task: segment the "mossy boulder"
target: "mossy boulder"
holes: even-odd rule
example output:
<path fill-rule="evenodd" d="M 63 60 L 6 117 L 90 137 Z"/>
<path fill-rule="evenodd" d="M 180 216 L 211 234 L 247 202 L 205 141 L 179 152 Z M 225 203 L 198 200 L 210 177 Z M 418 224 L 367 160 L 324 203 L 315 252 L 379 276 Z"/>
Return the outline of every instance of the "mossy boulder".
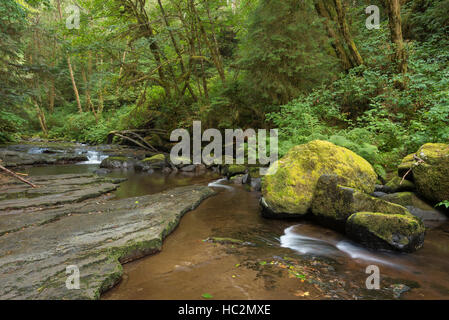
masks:
<path fill-rule="evenodd" d="M 271 165 L 262 183 L 262 191 L 264 200 L 270 211 L 275 214 L 300 215 L 305 215 L 310 209 L 317 182 L 322 175 L 336 175 L 345 179 L 345 185 L 369 193 L 373 192 L 377 177 L 373 168 L 367 161 L 348 149 L 341 147 L 325 141 L 316 140 L 305 144 L 296 146 L 289 150 L 285 156 Z"/>
<path fill-rule="evenodd" d="M 151 157 L 146 158 L 136 164 L 136 170 L 143 171 L 147 171 L 157 169 L 164 169 L 166 165 L 166 160 L 164 155 L 162 154 L 158 154 Z"/>
<path fill-rule="evenodd" d="M 100 165 L 100 168 L 119 169 L 133 169 L 136 162 L 133 158 L 126 157 L 122 157 L 118 156 L 119 157 L 109 157 L 103 160 Z"/>
<path fill-rule="evenodd" d="M 398 176 L 394 176 L 385 186 L 385 190 L 392 193 L 402 191 L 411 191 L 415 190 L 415 184 L 411 181 L 405 179 L 403 181 L 402 178 Z"/>
<path fill-rule="evenodd" d="M 361 243 L 366 246 L 375 249 L 396 250 L 406 252 L 412 252 L 417 250 L 423 246 L 425 234 L 425 228 L 421 220 L 411 215 L 404 215 L 390 214 L 375 212 L 358 212 L 350 216 L 346 225 L 346 232 L 348 236 L 356 241 Z"/>
<path fill-rule="evenodd" d="M 435 143 L 429 143 L 422 146 L 416 153 L 419 158 L 424 161 L 413 166 L 413 175 L 418 193 L 430 201 L 437 202 L 449 200 L 449 144 Z"/>
<path fill-rule="evenodd" d="M 318 180 L 311 206 L 312 212 L 314 216 L 320 223 L 332 228 L 339 230 L 344 230 L 345 223 L 349 216 L 357 212 L 364 211 L 381 212 L 389 214 L 409 215 L 407 209 L 399 205 L 382 200 L 371 196 L 354 188 L 346 187 L 347 179 L 334 175 L 323 175 Z"/>
<path fill-rule="evenodd" d="M 149 164 L 156 163 L 165 162 L 165 158 L 164 154 L 158 154 L 151 157 L 146 158 L 142 161 Z"/>
<path fill-rule="evenodd" d="M 243 174 L 246 173 L 247 169 L 247 168 L 245 165 L 235 164 L 232 165 L 227 165 L 223 167 L 223 174 L 225 175 L 229 178 L 239 174 Z"/>

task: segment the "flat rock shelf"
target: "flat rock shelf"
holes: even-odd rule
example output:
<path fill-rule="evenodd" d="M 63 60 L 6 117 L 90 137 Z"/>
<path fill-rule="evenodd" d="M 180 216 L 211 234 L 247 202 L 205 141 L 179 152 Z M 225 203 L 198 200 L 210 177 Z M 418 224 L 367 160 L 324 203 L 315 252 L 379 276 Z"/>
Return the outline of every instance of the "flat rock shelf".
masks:
<path fill-rule="evenodd" d="M 176 228 L 181 217 L 187 212 L 195 208 L 206 198 L 215 193 L 210 187 L 196 185 L 181 187 L 155 194 L 119 200 L 109 200 L 105 197 L 97 197 L 102 193 L 110 192 L 119 181 L 88 175 L 68 175 L 62 180 L 60 174 L 57 180 L 48 176 L 44 178 L 35 177 L 31 180 L 42 187 L 35 189 L 30 189 L 13 183 L 9 186 L 2 186 L 9 198 L 0 201 L 0 272 L 0 299 L 98 299 L 101 293 L 115 285 L 121 278 L 123 271 L 121 264 L 160 251 L 163 239 Z M 68 276 L 66 268 L 75 265 L 80 271 L 80 289 L 68 289 L 66 283 Z M 94 186 L 98 189 L 94 199 L 78 192 L 90 190 Z M 28 195 L 35 193 L 27 204 L 28 199 L 14 199 L 14 193 L 24 193 Z M 15 225 L 8 225 L 11 215 L 15 215 Z M 64 192 L 70 185 L 70 191 Z M 61 193 L 53 193 L 59 189 Z"/>

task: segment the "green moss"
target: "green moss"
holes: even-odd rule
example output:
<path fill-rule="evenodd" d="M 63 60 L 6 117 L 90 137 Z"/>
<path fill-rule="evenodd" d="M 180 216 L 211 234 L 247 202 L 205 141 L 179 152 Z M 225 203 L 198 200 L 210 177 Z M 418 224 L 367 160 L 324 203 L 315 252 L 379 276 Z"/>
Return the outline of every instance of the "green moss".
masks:
<path fill-rule="evenodd" d="M 377 176 L 371 165 L 365 160 L 348 149 L 341 147 L 325 141 L 316 140 L 309 143 L 293 147 L 285 156 L 270 167 L 269 174 L 273 167 L 277 166 L 277 171 L 273 174 L 264 177 L 262 185 L 262 193 L 269 207 L 275 212 L 280 213 L 297 214 L 302 215 L 306 213 L 310 207 L 318 179 L 325 174 L 335 175 L 345 178 L 347 186 L 356 188 L 368 193 L 373 192 Z"/>
<path fill-rule="evenodd" d="M 390 244 L 397 243 L 403 246 L 407 246 L 410 242 L 410 238 L 424 234 L 425 228 L 422 222 L 415 217 L 407 215 L 395 215 L 376 212 L 359 212 L 352 215 L 349 219 L 350 223 L 367 229 L 372 234 Z"/>
<path fill-rule="evenodd" d="M 248 170 L 248 172 L 251 178 L 259 178 L 261 177 L 260 172 L 260 167 L 249 167 Z"/>
<path fill-rule="evenodd" d="M 373 197 L 365 193 L 355 189 L 341 185 L 342 183 L 346 183 L 345 179 L 335 175 L 323 175 L 319 180 L 316 187 L 314 196 L 311 207 L 313 213 L 316 217 L 326 219 L 328 223 L 333 221 L 337 224 L 336 227 L 341 227 L 352 213 L 363 211 L 380 212 L 391 214 L 410 215 L 407 209 L 399 205 L 385 201 L 381 199 Z"/>
<path fill-rule="evenodd" d="M 230 165 L 228 168 L 228 173 L 231 174 L 235 174 L 244 173 L 246 170 L 246 166 L 244 165 L 240 165 L 234 164 L 236 165 Z"/>
<path fill-rule="evenodd" d="M 383 200 L 393 203 L 403 206 L 408 206 L 413 205 L 415 195 L 411 192 L 397 192 L 399 193 L 388 194 L 382 197 Z"/>
<path fill-rule="evenodd" d="M 143 162 L 148 163 L 157 163 L 165 161 L 165 156 L 162 154 L 158 154 L 151 157 L 147 158 L 144 159 Z"/>
<path fill-rule="evenodd" d="M 414 183 L 408 180 L 402 180 L 402 178 L 398 176 L 394 176 L 386 185 L 389 189 L 390 188 L 392 192 L 400 191 L 413 190 L 415 189 L 415 187 Z"/>
<path fill-rule="evenodd" d="M 418 193 L 433 202 L 438 202 L 449 199 L 449 144 L 433 143 L 429 143 L 422 146 L 417 152 L 417 156 L 423 160 L 423 163 L 417 163 L 413 168 L 413 173 Z"/>

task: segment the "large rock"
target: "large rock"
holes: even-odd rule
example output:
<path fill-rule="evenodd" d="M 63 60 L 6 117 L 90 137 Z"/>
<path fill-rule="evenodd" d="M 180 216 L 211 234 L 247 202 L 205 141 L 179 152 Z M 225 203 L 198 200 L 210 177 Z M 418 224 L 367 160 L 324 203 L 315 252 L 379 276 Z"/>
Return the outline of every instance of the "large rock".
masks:
<path fill-rule="evenodd" d="M 397 204 L 391 203 L 369 195 L 356 189 L 345 186 L 347 182 L 344 178 L 334 175 L 324 175 L 319 178 L 317 183 L 311 207 L 313 215 L 320 223 L 338 230 L 344 230 L 345 224 L 348 217 L 354 213 L 362 211 L 379 212 L 390 214 L 398 214 L 405 215 L 409 214 L 407 209 Z"/>
<path fill-rule="evenodd" d="M 413 167 L 413 175 L 418 193 L 419 193 L 430 201 L 438 202 L 446 200 L 449 200 L 449 144 L 435 143 L 429 143 L 422 146 L 416 153 L 418 157 L 424 161 L 423 163 L 419 163 Z"/>
<path fill-rule="evenodd" d="M 125 157 L 108 157 L 101 162 L 100 167 L 100 168 L 119 169 L 134 169 L 135 164 L 136 162 L 133 158 Z"/>
<path fill-rule="evenodd" d="M 406 208 L 413 215 L 421 219 L 424 223 L 426 227 L 434 227 L 439 225 L 446 221 L 447 221 L 447 216 L 422 200 L 412 192 L 397 192 L 399 193 L 386 194 L 379 197 L 386 201 L 398 204 Z"/>
<path fill-rule="evenodd" d="M 264 211 L 273 214 L 297 216 L 305 215 L 310 209 L 316 185 L 321 176 L 326 174 L 337 175 L 346 179 L 346 186 L 368 193 L 373 192 L 377 176 L 371 165 L 365 160 L 348 149 L 337 146 L 329 142 L 317 140 L 306 144 L 295 146 L 282 158 L 270 166 L 269 173 L 277 167 L 275 174 L 265 176 L 262 183 L 263 202 L 267 206 Z"/>
<path fill-rule="evenodd" d="M 50 210 L 62 210 L 56 220 L 51 220 L 43 224 L 28 227 L 0 236 L 0 299 L 98 299 L 101 293 L 110 288 L 120 281 L 123 271 L 121 264 L 156 252 L 161 249 L 163 239 L 175 229 L 183 215 L 200 204 L 203 199 L 214 194 L 213 190 L 205 186 L 194 185 L 169 190 L 161 193 L 139 197 L 112 201 L 89 200 L 85 203 L 63 208 L 55 208 Z M 76 265 L 80 270 L 80 288 L 75 290 L 66 288 L 66 281 L 70 274 L 66 274 L 66 267 Z M 40 214 L 40 210 L 25 213 L 30 216 Z"/>
<path fill-rule="evenodd" d="M 45 165 L 64 164 L 80 162 L 86 161 L 89 159 L 85 155 L 74 152 L 69 152 L 61 153 L 57 152 L 51 153 L 44 152 L 36 154 L 31 154 L 26 152 L 4 149 L 0 151 L 0 159 L 2 159 L 3 163 L 2 165 L 6 167 L 12 167 L 30 165 Z"/>
<path fill-rule="evenodd" d="M 135 166 L 136 170 L 144 171 L 155 170 L 161 170 L 165 168 L 167 163 L 166 164 L 166 159 L 164 155 L 162 154 L 158 154 L 153 156 L 152 157 L 146 158 L 139 162 L 137 162 Z"/>
<path fill-rule="evenodd" d="M 346 232 L 348 236 L 356 241 L 361 243 L 366 246 L 375 249 L 395 250 L 407 252 L 412 252 L 417 250 L 423 246 L 425 233 L 425 228 L 422 222 L 416 217 L 409 215 L 388 214 L 373 212 L 358 212 L 350 216 L 346 224 Z"/>

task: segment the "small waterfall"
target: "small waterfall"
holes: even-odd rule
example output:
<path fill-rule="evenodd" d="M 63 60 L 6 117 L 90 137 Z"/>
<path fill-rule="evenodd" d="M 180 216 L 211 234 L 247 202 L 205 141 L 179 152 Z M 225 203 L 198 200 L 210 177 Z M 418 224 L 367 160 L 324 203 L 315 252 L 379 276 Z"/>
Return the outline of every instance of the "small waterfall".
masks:
<path fill-rule="evenodd" d="M 86 154 L 88 160 L 80 163 L 81 164 L 100 164 L 103 160 L 107 158 L 108 156 L 103 154 L 100 152 L 93 150 L 88 150 Z"/>
<path fill-rule="evenodd" d="M 222 178 L 208 184 L 209 187 L 213 187 L 224 188 L 229 190 L 233 190 L 233 188 L 232 187 L 227 185 L 221 184 L 223 181 L 227 181 L 227 179 L 226 178 Z"/>
<path fill-rule="evenodd" d="M 289 248 L 301 254 L 309 254 L 331 258 L 339 256 L 340 257 L 350 257 L 350 259 L 367 261 L 395 267 L 401 267 L 394 263 L 388 261 L 388 254 L 378 253 L 373 252 L 348 240 L 337 241 L 339 242 L 329 240 L 329 241 L 308 236 L 301 235 L 297 230 L 298 224 L 285 229 L 284 235 L 280 237 L 280 247 Z"/>
<path fill-rule="evenodd" d="M 28 154 L 41 154 L 46 150 L 45 148 L 37 147 L 33 147 L 28 150 Z"/>

